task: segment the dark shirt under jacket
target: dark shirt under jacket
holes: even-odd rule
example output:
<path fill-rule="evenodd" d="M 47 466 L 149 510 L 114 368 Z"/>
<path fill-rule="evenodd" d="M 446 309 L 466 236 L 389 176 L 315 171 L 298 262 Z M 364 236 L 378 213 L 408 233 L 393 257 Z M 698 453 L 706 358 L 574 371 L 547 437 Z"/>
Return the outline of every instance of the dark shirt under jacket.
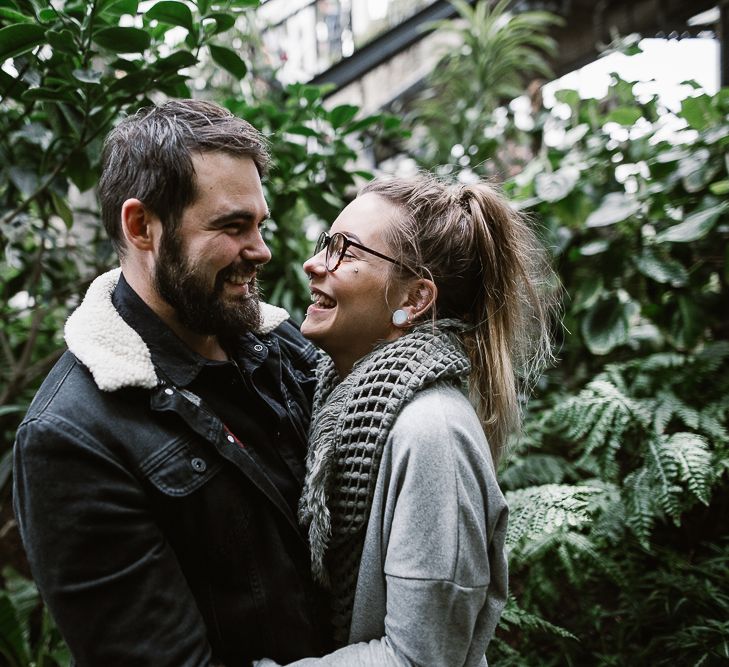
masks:
<path fill-rule="evenodd" d="M 303 481 L 305 449 L 301 446 L 305 442 L 292 424 L 286 409 L 281 403 L 281 365 L 280 350 L 271 337 L 258 337 L 252 334 L 244 335 L 227 350 L 232 360 L 224 362 L 206 359 L 191 350 L 165 325 L 128 284 L 122 274 L 112 299 L 114 305 L 127 323 L 135 329 L 148 344 L 159 364 L 166 368 L 175 368 L 175 384 L 188 390 L 199 397 L 215 413 L 238 440 L 241 446 L 249 447 L 255 460 L 295 513 Z"/>

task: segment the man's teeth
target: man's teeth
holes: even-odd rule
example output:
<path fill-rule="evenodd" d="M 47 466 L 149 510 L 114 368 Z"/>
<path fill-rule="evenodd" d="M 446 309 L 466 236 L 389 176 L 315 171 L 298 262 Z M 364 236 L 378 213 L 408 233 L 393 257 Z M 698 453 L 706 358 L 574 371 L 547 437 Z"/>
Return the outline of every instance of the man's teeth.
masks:
<path fill-rule="evenodd" d="M 318 306 L 324 308 L 332 308 L 336 305 L 336 301 L 335 301 L 326 295 L 322 293 L 311 293 L 311 300 Z"/>
<path fill-rule="evenodd" d="M 232 275 L 227 278 L 227 281 L 233 284 L 238 285 L 242 285 L 246 284 L 251 281 L 251 277 Z"/>

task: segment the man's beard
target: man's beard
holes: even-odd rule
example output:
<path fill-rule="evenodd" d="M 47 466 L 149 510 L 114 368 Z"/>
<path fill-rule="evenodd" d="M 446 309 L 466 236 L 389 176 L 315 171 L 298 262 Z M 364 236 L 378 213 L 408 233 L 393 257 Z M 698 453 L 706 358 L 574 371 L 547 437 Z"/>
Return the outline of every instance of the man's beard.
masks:
<path fill-rule="evenodd" d="M 247 274 L 253 274 L 256 269 L 255 264 L 242 260 L 219 271 L 212 287 L 199 269 L 189 262 L 182 249 L 180 239 L 172 234 L 165 233 L 162 238 L 158 260 L 155 267 L 154 282 L 157 292 L 175 311 L 176 316 L 181 324 L 196 334 L 213 335 L 223 339 L 229 339 L 259 328 L 261 322 L 257 282 L 254 276 L 248 284 L 248 295 L 237 300 L 224 298 L 224 285 L 226 277 L 238 272 L 242 264 Z"/>

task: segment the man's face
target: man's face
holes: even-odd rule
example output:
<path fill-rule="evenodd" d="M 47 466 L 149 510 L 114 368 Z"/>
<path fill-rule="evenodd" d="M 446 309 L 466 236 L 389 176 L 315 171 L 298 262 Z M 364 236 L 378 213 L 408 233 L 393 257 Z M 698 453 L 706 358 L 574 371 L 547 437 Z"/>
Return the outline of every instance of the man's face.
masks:
<path fill-rule="evenodd" d="M 260 226 L 269 215 L 255 163 L 249 158 L 240 158 L 217 152 L 199 154 L 192 159 L 196 174 L 197 198 L 183 211 L 178 231 L 163 234 L 155 267 L 155 287 L 162 298 L 173 307 L 180 323 L 194 333 L 225 338 L 242 334 L 259 326 L 260 318 L 256 274 L 257 267 L 269 261 L 272 255 L 261 237 Z"/>

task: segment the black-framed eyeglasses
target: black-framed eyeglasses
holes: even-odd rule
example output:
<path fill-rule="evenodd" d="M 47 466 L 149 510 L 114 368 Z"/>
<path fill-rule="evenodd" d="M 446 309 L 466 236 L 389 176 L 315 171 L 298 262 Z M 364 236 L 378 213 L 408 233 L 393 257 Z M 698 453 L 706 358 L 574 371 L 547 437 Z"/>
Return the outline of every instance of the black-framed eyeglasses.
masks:
<path fill-rule="evenodd" d="M 322 232 L 317 241 L 315 248 L 314 254 L 319 254 L 322 250 L 326 248 L 325 266 L 329 272 L 333 272 L 337 270 L 347 250 L 350 246 L 354 247 L 395 264 L 411 271 L 411 269 L 400 262 L 379 252 L 365 246 L 352 240 L 340 232 L 330 235 L 326 232 Z"/>

